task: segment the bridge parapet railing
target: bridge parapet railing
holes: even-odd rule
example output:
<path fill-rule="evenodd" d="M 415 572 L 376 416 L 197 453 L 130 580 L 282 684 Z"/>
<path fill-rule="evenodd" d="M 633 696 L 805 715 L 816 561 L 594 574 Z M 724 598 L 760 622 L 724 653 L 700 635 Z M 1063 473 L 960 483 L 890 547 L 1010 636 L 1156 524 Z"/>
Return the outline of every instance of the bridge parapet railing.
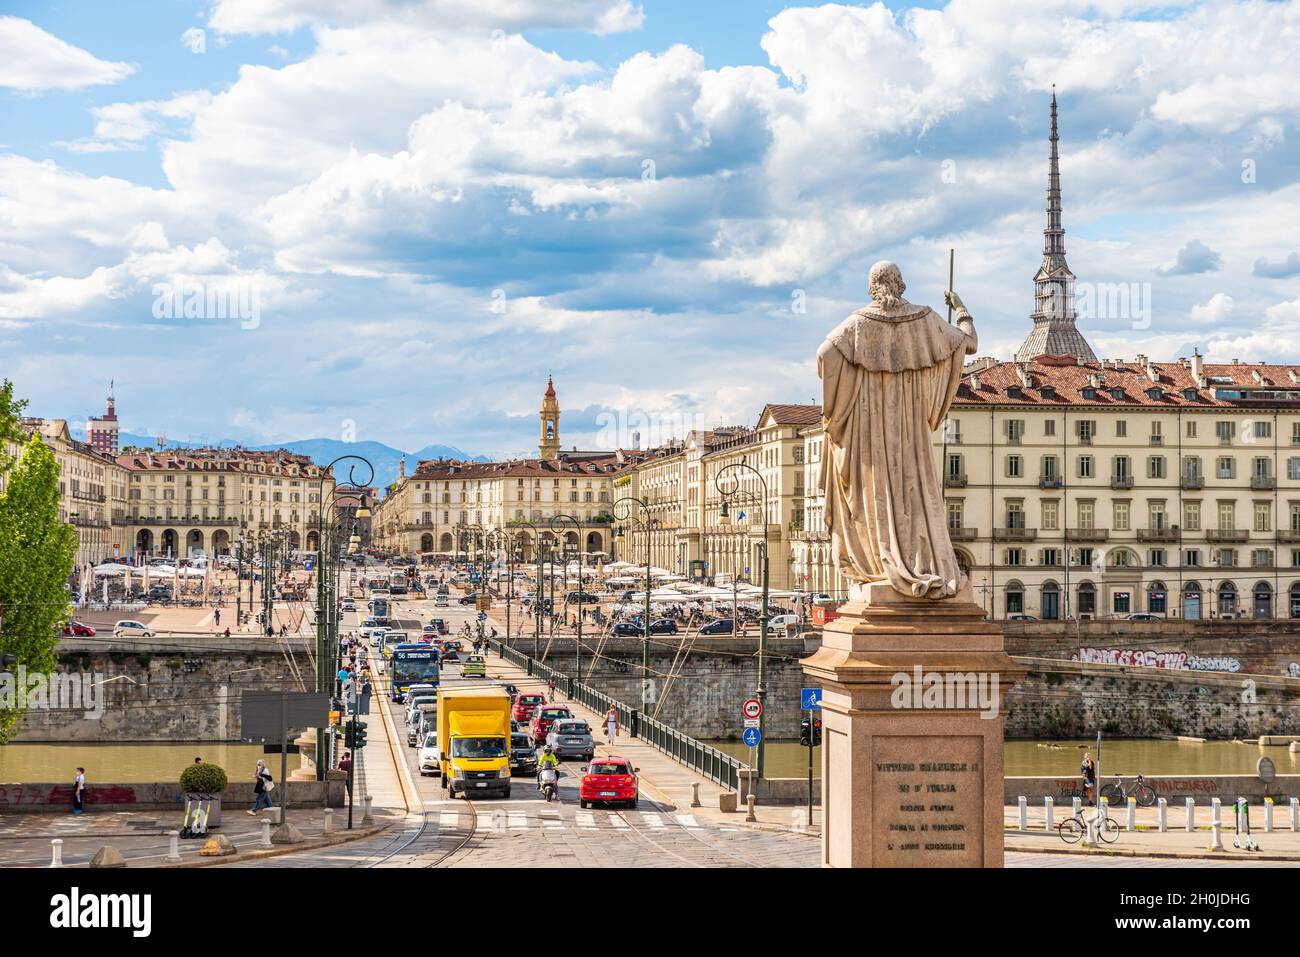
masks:
<path fill-rule="evenodd" d="M 632 735 L 717 784 L 732 791 L 739 791 L 742 773 L 751 770 L 746 763 L 675 729 L 660 721 L 641 714 L 638 709 L 584 683 L 576 681 L 573 676 L 533 658 L 521 650 L 498 641 L 490 641 L 489 645 L 505 659 L 542 680 L 554 679 L 565 686 L 570 698 L 599 713 L 607 713 L 612 706 L 618 715 L 620 725 Z"/>

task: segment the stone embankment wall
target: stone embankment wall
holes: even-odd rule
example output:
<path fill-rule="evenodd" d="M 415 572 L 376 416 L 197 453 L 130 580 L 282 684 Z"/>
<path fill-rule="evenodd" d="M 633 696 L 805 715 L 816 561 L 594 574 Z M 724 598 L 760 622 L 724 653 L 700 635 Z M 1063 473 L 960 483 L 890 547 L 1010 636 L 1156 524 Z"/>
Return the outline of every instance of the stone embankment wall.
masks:
<path fill-rule="evenodd" d="M 1156 737 L 1182 734 L 1215 739 L 1254 738 L 1264 734 L 1300 734 L 1300 679 L 1262 675 L 1180 671 L 1157 668 L 1097 664 L 1018 657 L 1019 663 L 1030 671 L 1010 693 L 1006 735 L 1010 738 L 1078 738 L 1101 732 L 1124 737 Z"/>
<path fill-rule="evenodd" d="M 228 741 L 240 738 L 240 695 L 245 691 L 300 690 L 294 672 L 283 653 L 266 649 L 244 651 L 206 650 L 196 647 L 183 651 L 68 651 L 61 646 L 57 675 L 75 679 L 83 695 L 73 708 L 29 708 L 14 741 L 24 742 L 137 742 Z M 296 655 L 296 663 L 307 681 L 313 680 L 308 658 Z M 102 699 L 102 716 L 88 716 L 87 706 Z"/>

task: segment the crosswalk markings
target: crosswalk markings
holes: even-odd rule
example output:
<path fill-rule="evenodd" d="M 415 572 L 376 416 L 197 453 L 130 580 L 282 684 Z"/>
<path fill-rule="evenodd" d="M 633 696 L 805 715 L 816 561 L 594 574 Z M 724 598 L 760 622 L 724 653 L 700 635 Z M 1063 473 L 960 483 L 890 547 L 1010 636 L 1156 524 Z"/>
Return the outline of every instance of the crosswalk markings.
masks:
<path fill-rule="evenodd" d="M 440 813 L 439 826 L 447 828 L 455 828 L 459 826 L 460 813 L 457 811 L 443 811 Z"/>
<path fill-rule="evenodd" d="M 642 822 L 648 827 L 654 829 L 662 828 L 665 826 L 660 814 L 644 813 L 641 816 Z"/>
<path fill-rule="evenodd" d="M 680 814 L 675 816 L 675 819 L 681 826 L 689 828 L 697 828 L 701 826 L 693 814 Z"/>
<path fill-rule="evenodd" d="M 511 830 L 527 829 L 527 820 L 525 811 L 508 811 L 508 825 Z"/>
<path fill-rule="evenodd" d="M 595 815 L 591 812 L 578 812 L 575 816 L 577 826 L 582 829 L 596 829 Z"/>
<path fill-rule="evenodd" d="M 610 819 L 610 822 L 614 828 L 625 829 L 629 827 L 629 825 L 623 818 L 615 816 Z"/>

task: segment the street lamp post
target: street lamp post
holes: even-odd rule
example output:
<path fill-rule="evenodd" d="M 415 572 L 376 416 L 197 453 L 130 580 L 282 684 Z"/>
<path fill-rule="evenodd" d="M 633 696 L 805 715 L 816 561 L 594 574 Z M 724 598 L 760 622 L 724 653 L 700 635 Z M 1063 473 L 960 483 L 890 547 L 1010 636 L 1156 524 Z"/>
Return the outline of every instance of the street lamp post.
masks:
<path fill-rule="evenodd" d="M 646 561 L 645 605 L 643 615 L 642 682 L 641 713 L 645 715 L 649 704 L 650 675 L 648 660 L 650 633 L 651 554 L 648 517 L 644 519 L 638 516 L 633 516 L 631 510 L 633 503 L 644 511 L 648 509 L 648 504 L 641 498 L 634 496 L 624 496 L 615 500 L 612 506 L 613 515 L 618 520 L 625 522 L 631 521 L 644 527 L 646 538 L 645 557 Z M 615 538 L 625 539 L 622 524 Z M 620 513 L 619 505 L 624 505 Z"/>
<path fill-rule="evenodd" d="M 536 593 L 534 604 L 534 637 L 533 660 L 537 659 L 540 652 L 540 637 L 542 600 L 543 600 L 541 544 L 540 530 L 534 524 L 524 521 L 517 522 L 520 527 L 529 529 L 533 534 L 532 540 L 535 547 L 537 568 Z"/>
<path fill-rule="evenodd" d="M 352 490 L 361 487 L 368 488 L 374 480 L 374 467 L 366 458 L 353 454 L 345 454 L 334 459 L 321 470 L 317 494 L 317 521 L 316 590 L 317 594 L 316 625 L 317 663 L 315 689 L 317 693 L 331 693 L 338 668 L 335 663 L 337 648 L 337 619 L 327 607 L 325 532 L 325 512 L 339 491 L 340 483 L 336 482 L 327 502 L 324 490 L 326 476 L 332 476 L 334 466 L 345 461 L 350 461 L 347 485 Z M 317 729 L 316 752 L 317 780 L 323 780 L 329 759 L 326 740 L 329 729 Z M 363 491 L 356 514 L 359 519 L 370 516 Z M 358 484 L 355 473 L 358 465 L 362 465 L 369 471 L 365 481 Z M 337 553 L 337 539 L 335 539 L 333 552 Z"/>
<path fill-rule="evenodd" d="M 565 514 L 560 514 L 553 517 L 550 523 L 551 529 L 560 534 L 565 522 L 572 523 L 578 540 L 578 611 L 575 636 L 575 661 L 574 682 L 580 681 L 581 677 L 582 610 L 582 577 L 581 524 L 575 517 Z M 563 551 L 567 589 L 567 564 L 568 558 L 566 541 Z M 567 590 L 565 606 L 567 618 Z"/>
<path fill-rule="evenodd" d="M 722 499 L 719 521 L 720 526 L 730 524 L 728 501 L 739 491 L 740 481 L 739 472 L 745 471 L 752 472 L 762 487 L 762 512 L 763 532 L 761 545 L 762 577 L 762 604 L 759 628 L 758 677 L 755 695 L 761 706 L 758 729 L 759 739 L 756 755 L 756 770 L 758 778 L 762 780 L 764 769 L 765 743 L 764 734 L 766 661 L 769 597 L 768 522 L 768 486 L 761 472 L 742 458 L 740 462 L 726 465 L 716 473 L 714 484 Z M 737 620 L 733 616 L 733 635 L 736 631 Z M 724 475 L 728 481 L 723 483 Z"/>

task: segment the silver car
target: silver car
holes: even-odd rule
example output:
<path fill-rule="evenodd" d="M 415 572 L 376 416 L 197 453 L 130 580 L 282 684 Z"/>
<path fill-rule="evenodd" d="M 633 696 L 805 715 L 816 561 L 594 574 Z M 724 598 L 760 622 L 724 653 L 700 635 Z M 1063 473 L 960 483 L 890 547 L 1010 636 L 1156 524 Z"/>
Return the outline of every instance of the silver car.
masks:
<path fill-rule="evenodd" d="M 555 754 L 562 759 L 573 757 L 589 762 L 594 754 L 594 740 L 589 725 L 582 719 L 562 718 L 555 721 L 551 726 L 547 735 L 546 744 L 550 746 Z"/>

